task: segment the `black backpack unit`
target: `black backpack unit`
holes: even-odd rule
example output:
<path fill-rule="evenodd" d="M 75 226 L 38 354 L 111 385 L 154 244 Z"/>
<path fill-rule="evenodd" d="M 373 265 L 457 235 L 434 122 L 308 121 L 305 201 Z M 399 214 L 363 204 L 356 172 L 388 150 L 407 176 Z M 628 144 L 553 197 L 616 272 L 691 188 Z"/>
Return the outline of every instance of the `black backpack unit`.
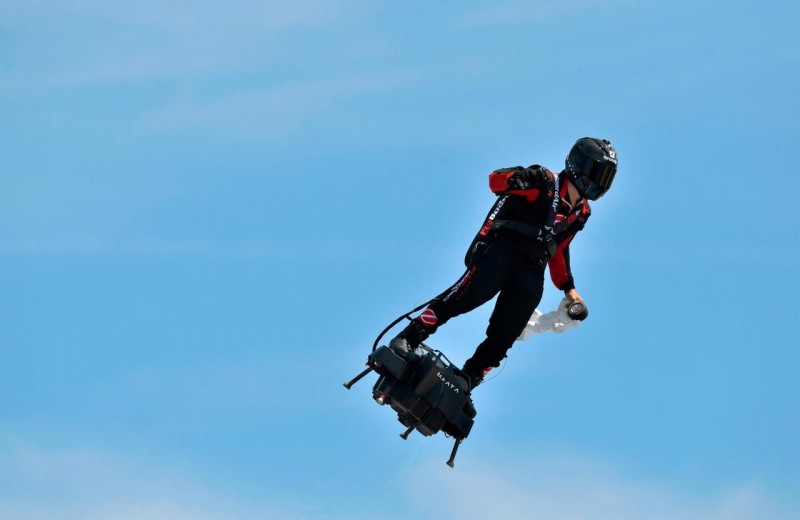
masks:
<path fill-rule="evenodd" d="M 398 421 L 408 428 L 401 436 L 405 440 L 414 429 L 427 437 L 442 431 L 456 440 L 447 464 L 452 468 L 459 445 L 468 435 L 472 427 L 476 413 L 470 394 L 466 376 L 441 353 L 423 344 L 411 356 L 402 357 L 385 345 L 376 349 L 368 357 L 366 370 L 344 385 L 347 389 L 373 370 L 380 376 L 373 388 L 373 397 L 379 405 L 389 405 L 398 415 Z"/>

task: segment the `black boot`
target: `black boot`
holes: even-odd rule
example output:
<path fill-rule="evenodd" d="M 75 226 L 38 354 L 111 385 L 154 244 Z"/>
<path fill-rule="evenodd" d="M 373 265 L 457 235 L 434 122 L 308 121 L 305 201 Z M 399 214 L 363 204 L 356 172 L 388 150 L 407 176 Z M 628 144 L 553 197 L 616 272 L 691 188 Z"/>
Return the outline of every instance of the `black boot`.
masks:
<path fill-rule="evenodd" d="M 484 380 L 485 375 L 492 369 L 492 367 L 488 367 L 482 370 L 476 370 L 469 366 L 469 362 L 467 362 L 461 370 L 467 378 L 468 383 L 470 392 L 480 385 Z"/>
<path fill-rule="evenodd" d="M 419 346 L 419 344 L 430 336 L 430 331 L 427 330 L 415 319 L 394 338 L 389 343 L 388 347 L 406 360 L 413 358 L 415 349 Z"/>

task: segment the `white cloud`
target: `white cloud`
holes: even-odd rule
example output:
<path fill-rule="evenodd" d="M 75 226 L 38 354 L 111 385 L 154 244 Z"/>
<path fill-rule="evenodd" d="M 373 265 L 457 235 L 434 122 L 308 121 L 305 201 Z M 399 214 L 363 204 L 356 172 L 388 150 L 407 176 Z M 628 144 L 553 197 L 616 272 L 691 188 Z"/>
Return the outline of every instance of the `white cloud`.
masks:
<path fill-rule="evenodd" d="M 302 409 L 311 401 L 317 406 L 333 407 L 342 394 L 328 392 L 328 388 L 338 388 L 339 378 L 333 380 L 328 365 L 318 359 L 316 363 L 309 363 L 303 353 L 303 346 L 284 345 L 285 349 L 294 352 L 295 356 L 288 359 L 281 354 L 196 364 L 184 363 L 178 367 L 165 368 L 161 367 L 141 369 L 120 380 L 120 393 L 135 401 L 152 403 L 154 408 L 179 410 L 181 419 L 190 417 L 194 412 L 206 417 L 212 414 L 223 414 L 228 417 L 240 414 L 248 416 L 255 411 L 278 410 L 283 414 Z M 276 364 L 280 366 L 280 370 L 276 370 Z"/>
<path fill-rule="evenodd" d="M 261 30 L 277 28 L 293 28 L 328 25 L 347 4 L 341 0 L 301 0 L 289 3 L 277 1 L 240 0 L 234 4 L 213 0 L 177 1 L 166 3 L 155 0 L 143 0 L 136 2 L 109 2 L 102 0 L 72 0 L 55 2 L 51 0 L 32 0 L 27 2 L 5 2 L 0 5 L 0 12 L 6 20 L 45 16 L 62 17 L 69 15 L 85 17 L 100 17 L 109 21 L 116 21 L 139 26 L 148 25 L 162 28 L 166 31 L 196 36 L 195 31 L 219 28 Z"/>
<path fill-rule="evenodd" d="M 53 520 L 70 519 L 93 520 L 214 520 L 278 518 L 292 520 L 314 518 L 300 507 L 249 503 L 201 485 L 179 472 L 121 460 L 107 454 L 84 450 L 47 451 L 28 445 L 17 444 L 0 451 L 0 518 L 26 520 Z"/>
<path fill-rule="evenodd" d="M 275 485 L 261 489 L 257 497 L 238 492 L 227 477 L 224 490 L 218 485 L 212 486 L 186 471 L 173 468 L 162 460 L 156 465 L 102 451 L 87 449 L 47 450 L 28 442 L 4 442 L 0 439 L 0 518 L 4 520 L 274 520 L 365 520 L 375 518 L 372 514 L 363 514 L 364 505 L 354 504 L 343 511 L 339 496 L 331 499 L 331 507 L 311 484 L 302 495 L 288 495 L 280 490 L 280 473 L 278 468 L 271 477 Z"/>
<path fill-rule="evenodd" d="M 219 241 L 207 239 L 166 239 L 149 236 L 114 238 L 92 235 L 76 235 L 72 236 L 55 236 L 48 238 L 0 239 L 0 256 L 101 256 L 184 258 L 205 258 L 248 261 L 286 261 L 307 259 L 311 257 L 328 262 L 345 262 L 362 261 L 366 258 L 390 256 L 396 245 L 387 241 L 380 242 L 350 239 L 320 239 L 227 241 Z"/>
<path fill-rule="evenodd" d="M 326 497 L 316 495 L 317 490 L 309 487 L 307 496 L 282 496 L 279 502 L 242 496 L 232 489 L 215 489 L 163 463 L 157 467 L 95 450 L 45 450 L 27 443 L 0 443 L 0 518 L 27 520 L 247 520 L 265 519 L 302 520 L 349 518 L 456 518 L 463 520 L 498 518 L 505 520 L 785 520 L 797 517 L 797 510 L 776 502 L 757 485 L 745 484 L 715 494 L 691 489 L 682 489 L 625 476 L 600 465 L 567 456 L 544 460 L 525 452 L 515 460 L 477 460 L 473 454 L 458 461 L 455 470 L 450 469 L 438 458 L 393 471 L 382 468 L 386 481 L 396 483 L 396 476 L 407 477 L 407 500 L 395 492 L 393 500 L 373 515 L 363 515 L 363 504 L 353 504 L 343 512 L 338 502 L 336 512 L 325 509 Z"/>
<path fill-rule="evenodd" d="M 486 460 L 471 462 L 465 457 L 454 472 L 431 463 L 418 469 L 410 483 L 412 500 L 420 511 L 447 510 L 449 515 L 464 520 L 493 518 L 537 520 L 711 520 L 779 520 L 792 518 L 787 507 L 782 507 L 769 497 L 758 486 L 747 483 L 717 494 L 708 495 L 692 489 L 678 489 L 665 485 L 623 476 L 604 467 L 567 457 L 541 461 L 527 453 L 514 460 Z"/>
<path fill-rule="evenodd" d="M 337 108 L 342 101 L 354 99 L 366 94 L 397 89 L 408 89 L 422 82 L 423 74 L 413 70 L 358 74 L 296 82 L 272 88 L 242 89 L 221 94 L 215 99 L 207 101 L 184 99 L 175 100 L 170 106 L 160 107 L 141 117 L 139 124 L 148 131 L 169 132 L 200 128 L 228 136 L 232 134 L 269 135 L 285 135 L 301 127 L 310 126 L 321 112 Z"/>
<path fill-rule="evenodd" d="M 458 23 L 467 26 L 486 26 L 516 24 L 548 20 L 569 13 L 591 9 L 617 8 L 621 5 L 632 4 L 632 0 L 549 0 L 542 2 L 513 2 L 502 5 L 495 5 L 467 10 L 457 18 Z"/>
<path fill-rule="evenodd" d="M 184 2 L 107 2 L 95 0 L 74 0 L 70 2 L 42 1 L 0 5 L 0 28 L 7 26 L 10 34 L 9 44 L 21 58 L 18 62 L 26 65 L 6 72 L 2 77 L 5 88 L 23 88 L 33 82 L 38 85 L 75 86 L 181 78 L 250 70 L 255 62 L 262 68 L 283 51 L 276 42 L 292 43 L 298 33 L 333 27 L 349 4 L 340 0 L 304 1 L 288 2 L 244 0 L 234 4 L 216 1 Z"/>

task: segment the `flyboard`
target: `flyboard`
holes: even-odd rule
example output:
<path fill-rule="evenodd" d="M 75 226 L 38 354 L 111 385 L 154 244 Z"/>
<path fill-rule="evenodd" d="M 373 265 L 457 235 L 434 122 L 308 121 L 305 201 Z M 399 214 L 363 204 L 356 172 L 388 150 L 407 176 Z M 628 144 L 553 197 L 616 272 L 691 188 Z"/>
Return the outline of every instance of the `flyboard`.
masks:
<path fill-rule="evenodd" d="M 400 436 L 405 440 L 415 430 L 425 436 L 431 436 L 441 431 L 455 440 L 447 465 L 453 467 L 458 448 L 469 434 L 474 422 L 476 411 L 471 399 L 468 378 L 442 352 L 422 343 L 413 352 L 399 353 L 387 346 L 377 346 L 384 334 L 392 327 L 418 309 L 397 319 L 382 332 L 375 341 L 372 352 L 367 356 L 366 369 L 343 385 L 348 389 L 371 372 L 376 372 L 378 378 L 372 389 L 373 398 L 381 406 L 387 405 L 396 412 L 400 423 L 407 428 Z"/>

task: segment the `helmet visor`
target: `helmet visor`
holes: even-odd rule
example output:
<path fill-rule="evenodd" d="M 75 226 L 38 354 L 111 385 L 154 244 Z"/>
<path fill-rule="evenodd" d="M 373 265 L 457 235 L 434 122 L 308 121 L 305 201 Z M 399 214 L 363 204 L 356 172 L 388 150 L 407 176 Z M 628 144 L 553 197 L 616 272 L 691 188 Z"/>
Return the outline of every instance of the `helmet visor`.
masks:
<path fill-rule="evenodd" d="M 617 168 L 615 163 L 603 161 L 599 162 L 587 157 L 581 164 L 577 164 L 571 163 L 570 166 L 573 172 L 574 183 L 583 196 L 591 200 L 595 200 L 605 194 L 611 186 L 615 176 Z"/>

